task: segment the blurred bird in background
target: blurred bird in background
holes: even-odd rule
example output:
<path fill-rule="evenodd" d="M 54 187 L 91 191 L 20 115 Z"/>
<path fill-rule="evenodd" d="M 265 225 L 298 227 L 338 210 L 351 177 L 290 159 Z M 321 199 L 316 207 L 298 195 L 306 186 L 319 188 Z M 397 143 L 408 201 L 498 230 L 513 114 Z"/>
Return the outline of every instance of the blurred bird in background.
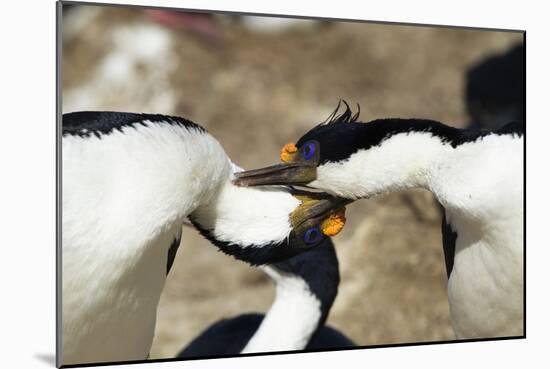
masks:
<path fill-rule="evenodd" d="M 525 47 L 522 43 L 514 46 L 505 52 L 492 55 L 469 68 L 466 74 L 466 81 L 465 98 L 467 110 L 471 119 L 470 128 L 495 130 L 510 122 L 517 122 L 524 123 L 525 109 L 525 77 L 524 73 Z"/>

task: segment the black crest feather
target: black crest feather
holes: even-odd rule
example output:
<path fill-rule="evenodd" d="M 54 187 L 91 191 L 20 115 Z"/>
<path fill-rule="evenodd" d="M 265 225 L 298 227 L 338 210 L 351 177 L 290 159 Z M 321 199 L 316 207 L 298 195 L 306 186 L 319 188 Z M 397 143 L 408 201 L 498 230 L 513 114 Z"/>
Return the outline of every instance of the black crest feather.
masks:
<path fill-rule="evenodd" d="M 328 116 L 326 120 L 319 124 L 322 125 L 334 124 L 343 123 L 353 123 L 357 121 L 359 117 L 360 113 L 360 107 L 357 103 L 357 111 L 354 115 L 349 105 L 345 100 L 341 99 L 338 104 L 335 110 Z M 345 108 L 344 112 L 338 115 L 342 104 L 344 104 Z"/>

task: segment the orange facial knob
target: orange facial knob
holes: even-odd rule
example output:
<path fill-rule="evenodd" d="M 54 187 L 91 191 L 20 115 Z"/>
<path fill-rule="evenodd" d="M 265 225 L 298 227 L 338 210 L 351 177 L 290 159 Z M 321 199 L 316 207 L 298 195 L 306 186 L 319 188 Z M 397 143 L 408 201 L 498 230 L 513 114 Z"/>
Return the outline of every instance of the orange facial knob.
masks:
<path fill-rule="evenodd" d="M 293 159 L 294 155 L 297 151 L 297 148 L 294 143 L 286 143 L 282 149 L 281 148 L 280 157 L 281 161 L 285 162 L 289 161 Z"/>
<path fill-rule="evenodd" d="M 343 208 L 332 214 L 326 219 L 321 223 L 321 229 L 324 234 L 329 237 L 337 235 L 344 227 L 346 221 L 345 214 L 345 208 Z"/>

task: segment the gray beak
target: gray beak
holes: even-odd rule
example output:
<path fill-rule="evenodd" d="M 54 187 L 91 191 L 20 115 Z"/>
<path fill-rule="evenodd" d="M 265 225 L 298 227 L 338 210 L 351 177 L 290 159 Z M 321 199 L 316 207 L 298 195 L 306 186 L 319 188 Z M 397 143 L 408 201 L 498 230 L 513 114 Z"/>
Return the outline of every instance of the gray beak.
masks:
<path fill-rule="evenodd" d="M 293 162 L 282 163 L 258 169 L 240 172 L 235 174 L 237 178 L 232 182 L 239 186 L 279 185 L 304 185 L 316 179 L 317 171 L 317 166 L 313 163 L 302 161 L 291 161 Z"/>

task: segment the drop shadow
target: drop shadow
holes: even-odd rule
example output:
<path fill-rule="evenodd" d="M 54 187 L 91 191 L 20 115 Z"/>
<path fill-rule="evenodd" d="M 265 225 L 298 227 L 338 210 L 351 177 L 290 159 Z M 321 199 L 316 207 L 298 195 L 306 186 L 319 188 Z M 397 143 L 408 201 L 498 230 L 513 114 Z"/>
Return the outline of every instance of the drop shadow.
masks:
<path fill-rule="evenodd" d="M 47 353 L 35 353 L 34 356 L 38 360 L 50 365 L 53 367 L 57 366 L 56 365 L 56 359 L 55 354 Z"/>

